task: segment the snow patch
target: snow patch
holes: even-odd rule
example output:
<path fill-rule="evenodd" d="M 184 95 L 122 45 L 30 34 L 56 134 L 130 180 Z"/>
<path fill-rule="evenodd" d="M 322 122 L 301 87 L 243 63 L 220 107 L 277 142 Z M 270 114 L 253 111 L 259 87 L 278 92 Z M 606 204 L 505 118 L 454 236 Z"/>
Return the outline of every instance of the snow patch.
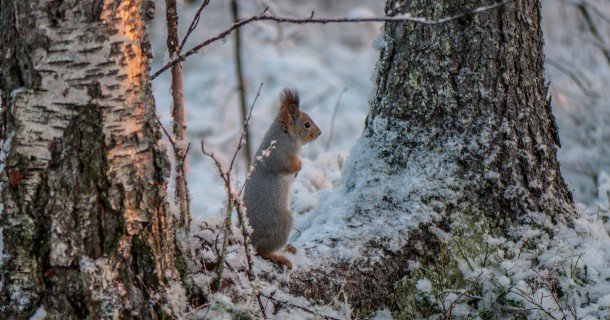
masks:
<path fill-rule="evenodd" d="M 431 293 L 432 291 L 432 285 L 431 281 L 425 278 L 424 278 L 417 281 L 416 286 L 417 290 L 418 290 L 425 293 Z"/>
<path fill-rule="evenodd" d="M 30 320 L 43 320 L 47 318 L 47 313 L 44 307 L 45 306 L 40 306 L 35 312 L 29 319 Z"/>

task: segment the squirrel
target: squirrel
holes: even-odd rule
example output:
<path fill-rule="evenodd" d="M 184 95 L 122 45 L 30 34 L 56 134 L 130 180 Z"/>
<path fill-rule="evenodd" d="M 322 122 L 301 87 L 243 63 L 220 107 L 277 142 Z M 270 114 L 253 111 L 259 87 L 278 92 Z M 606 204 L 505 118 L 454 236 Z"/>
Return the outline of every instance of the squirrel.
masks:
<path fill-rule="evenodd" d="M 274 253 L 283 247 L 287 242 L 293 223 L 293 219 L 290 207 L 290 187 L 301 167 L 301 162 L 298 156 L 301 146 L 316 139 L 322 132 L 306 113 L 299 111 L 299 97 L 297 91 L 290 89 L 282 89 L 279 99 L 280 104 L 278 114 L 266 133 L 254 159 L 255 166 L 245 186 L 243 200 L 249 221 L 253 231 L 251 237 L 252 243 L 258 255 L 291 269 L 293 264 L 284 256 Z M 285 250 L 294 254 L 297 250 L 288 244 Z M 270 153 L 262 154 L 272 146 Z"/>

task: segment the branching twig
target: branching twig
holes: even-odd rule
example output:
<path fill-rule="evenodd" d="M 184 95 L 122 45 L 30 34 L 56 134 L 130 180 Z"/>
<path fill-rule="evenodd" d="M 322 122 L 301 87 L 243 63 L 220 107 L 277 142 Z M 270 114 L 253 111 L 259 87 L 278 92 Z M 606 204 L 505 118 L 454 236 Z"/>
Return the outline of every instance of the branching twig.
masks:
<path fill-rule="evenodd" d="M 190 25 L 181 43 L 179 48 L 179 52 L 181 52 L 187 40 L 198 24 L 199 22 L 201 13 L 204 8 L 209 4 L 210 0 L 203 0 L 199 7 L 198 8 L 195 15 L 192 20 Z"/>
<path fill-rule="evenodd" d="M 255 103 L 256 103 L 263 85 L 262 81 L 257 91 L 257 93 L 251 105 L 248 113 L 244 120 L 244 122 L 240 136 L 237 149 L 232 158 L 230 167 L 232 168 L 238 152 L 240 148 L 242 148 L 244 141 L 245 138 L 247 134 L 247 129 L 252 113 Z"/>
<path fill-rule="evenodd" d="M 609 17 L 601 11 L 600 10 L 597 6 L 585 0 L 558 0 L 558 1 L 578 7 L 579 6 L 584 6 L 588 8 L 603 21 L 609 24 L 610 24 L 610 17 Z"/>
<path fill-rule="evenodd" d="M 142 276 L 136 276 L 141 286 L 146 292 L 147 294 L 160 309 L 170 317 L 173 319 L 177 319 L 177 317 L 173 315 L 171 311 L 166 308 L 159 300 L 160 299 L 156 298 L 146 285 L 141 277 Z"/>
<path fill-rule="evenodd" d="M 590 91 L 586 84 L 583 83 L 583 81 L 587 81 L 587 79 L 583 77 L 584 80 L 581 80 L 581 78 L 571 70 L 567 67 L 558 62 L 554 61 L 554 60 L 547 57 L 546 60 L 547 65 L 553 67 L 562 73 L 566 74 L 578 87 L 580 90 L 588 96 L 595 99 L 599 96 L 596 92 Z"/>
<path fill-rule="evenodd" d="M 530 303 L 535 307 L 533 308 L 523 308 L 523 311 L 529 311 L 536 310 L 541 311 L 551 318 L 552 319 L 557 319 L 557 318 L 553 316 L 554 315 L 548 311 L 542 304 L 543 300 L 547 296 L 541 295 L 541 301 L 539 302 L 536 301 L 532 294 L 529 294 L 523 290 L 519 288 L 513 288 L 509 291 L 521 297 L 526 301 Z"/>
<path fill-rule="evenodd" d="M 241 188 L 239 194 L 240 197 L 246 185 L 246 184 L 249 180 L 251 175 L 256 169 L 256 168 L 261 161 L 265 158 L 270 157 L 268 156 L 272 153 L 271 152 L 275 147 L 276 142 L 274 139 L 267 148 L 262 151 L 261 155 L 256 157 L 254 164 L 252 164 L 244 182 L 244 183 Z"/>
<path fill-rule="evenodd" d="M 273 301 L 277 303 L 287 305 L 304 311 L 321 317 L 326 320 L 341 320 L 341 319 L 321 314 L 320 313 L 305 307 L 301 306 L 285 301 L 280 300 L 271 296 L 261 293 L 259 294 L 269 300 Z"/>
<path fill-rule="evenodd" d="M 603 42 L 604 41 L 602 37 L 601 37 L 593 20 L 589 12 L 588 7 L 584 2 L 576 6 L 583 17 L 585 22 L 586 23 L 590 33 L 599 41 Z M 602 52 L 606 60 L 610 67 L 610 53 L 605 50 L 602 49 Z"/>
<path fill-rule="evenodd" d="M 559 319 L 567 319 L 568 314 L 561 305 L 556 288 L 552 284 L 548 275 L 544 276 L 536 269 L 532 268 L 532 270 L 538 277 L 543 287 L 551 294 L 545 296 L 543 292 L 540 297 L 540 301 L 536 301 L 533 293 L 535 288 L 530 288 L 532 292 L 531 294 L 520 288 L 511 288 L 509 291 L 520 297 L 534 306 L 534 308 L 524 309 L 524 311 L 538 310 L 544 313 L 552 319 L 558 319 L 550 312 L 557 311 L 561 312 L 562 317 Z M 557 308 L 544 307 L 544 299 L 549 297 L 551 297 Z M 576 317 L 576 311 L 568 306 L 568 310 L 572 316 Z"/>
<path fill-rule="evenodd" d="M 186 52 L 174 57 L 162 67 L 151 75 L 151 80 L 155 78 L 174 65 L 179 63 L 191 55 L 195 54 L 201 49 L 219 40 L 223 39 L 237 29 L 247 24 L 257 21 L 273 21 L 277 23 L 308 24 L 352 23 L 371 22 L 409 22 L 418 23 L 426 25 L 436 25 L 441 24 L 467 16 L 492 10 L 510 3 L 515 0 L 507 0 L 491 5 L 481 7 L 465 12 L 436 20 L 429 20 L 423 17 L 413 17 L 407 14 L 392 16 L 365 18 L 314 18 L 314 12 L 308 18 L 295 18 L 274 16 L 267 14 L 268 8 L 258 15 L 245 19 L 233 24 L 229 28 L 213 37 L 208 39 L 192 48 Z"/>
<path fill-rule="evenodd" d="M 250 281 L 254 281 L 256 277 L 252 272 L 253 266 L 253 260 L 251 256 L 251 251 L 250 234 L 248 230 L 248 224 L 246 218 L 246 209 L 240 197 L 241 192 L 237 193 L 232 187 L 231 182 L 231 177 L 236 157 L 243 145 L 244 137 L 253 109 L 262 89 L 263 83 L 261 83 L 245 120 L 244 127 L 240 136 L 239 141 L 228 168 L 224 167 L 220 159 L 213 153 L 206 151 L 203 140 L 201 143 L 201 149 L 204 155 L 208 156 L 214 161 L 221 179 L 223 180 L 228 200 L 224 228 L 225 239 L 223 239 L 223 247 L 218 260 L 219 266 L 217 284 L 217 288 L 220 289 L 222 274 L 223 273 L 226 253 L 226 245 L 230 230 L 232 209 L 235 208 L 238 218 L 239 225 L 244 239 L 243 243 L 246 256 L 247 264 L 246 272 Z M 266 314 L 258 292 L 256 296 L 263 319 L 266 319 Z"/>
<path fill-rule="evenodd" d="M 472 283 L 470 283 L 466 289 L 462 290 L 457 290 L 445 289 L 442 294 L 444 295 L 448 293 L 456 293 L 459 295 L 452 301 L 451 301 L 446 311 L 446 316 L 450 317 L 456 304 L 461 298 L 466 297 L 472 299 L 481 300 L 484 298 L 470 294 L 480 283 L 481 278 L 485 272 L 481 271 L 475 278 Z M 442 304 L 443 309 L 445 309 L 443 302 Z M 444 301 L 444 296 L 443 299 Z"/>

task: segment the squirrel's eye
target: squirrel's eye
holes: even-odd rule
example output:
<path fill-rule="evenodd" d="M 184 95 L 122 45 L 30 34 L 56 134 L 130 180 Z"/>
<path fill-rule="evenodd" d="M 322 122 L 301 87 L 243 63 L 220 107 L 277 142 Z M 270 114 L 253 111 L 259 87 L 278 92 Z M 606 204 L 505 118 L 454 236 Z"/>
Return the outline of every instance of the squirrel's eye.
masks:
<path fill-rule="evenodd" d="M 310 128 L 311 127 L 310 122 L 305 122 L 304 124 L 305 128 Z"/>

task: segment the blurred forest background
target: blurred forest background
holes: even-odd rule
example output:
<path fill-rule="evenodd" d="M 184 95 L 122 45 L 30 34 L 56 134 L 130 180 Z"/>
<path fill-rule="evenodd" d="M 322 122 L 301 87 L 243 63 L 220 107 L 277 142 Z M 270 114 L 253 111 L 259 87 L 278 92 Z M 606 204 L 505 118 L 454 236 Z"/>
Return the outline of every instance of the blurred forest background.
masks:
<path fill-rule="evenodd" d="M 277 97 L 281 88 L 288 87 L 300 90 L 303 108 L 318 123 L 323 133 L 319 140 L 305 149 L 304 170 L 293 187 L 295 212 L 306 212 L 316 205 L 318 191 L 330 189 L 339 182 L 342 162 L 361 133 L 373 84 L 374 69 L 378 56 L 376 49 L 382 23 L 373 22 L 352 24 L 302 25 L 256 22 L 242 28 L 242 53 L 247 106 L 251 103 L 261 82 L 265 84 L 254 110 L 250 127 L 252 150 L 257 148 L 267 127 L 275 115 Z M 610 89 L 610 2 L 601 0 L 543 0 L 542 5 L 546 55 L 546 70 L 562 145 L 559 154 L 563 175 L 571 186 L 576 201 L 586 205 L 594 213 L 607 220 L 610 183 Z M 233 35 L 214 44 L 184 61 L 184 90 L 188 141 L 196 145 L 202 140 L 226 157 L 234 151 L 241 127 L 239 112 L 239 98 L 234 59 Z M 366 17 L 383 16 L 385 2 L 365 0 L 340 1 L 260 0 L 256 1 L 238 1 L 240 18 L 250 17 L 269 7 L 269 12 L 277 16 L 308 17 L 314 10 L 316 17 Z M 212 162 L 204 158 L 198 148 L 190 148 L 188 180 L 192 202 L 191 211 L 195 218 L 218 213 L 226 197 Z M 199 25 L 185 45 L 186 50 L 225 29 L 233 22 L 229 1 L 212 1 L 202 14 Z M 168 58 L 166 46 L 165 2 L 156 0 L 156 14 L 151 30 L 153 49 L 155 54 L 152 70 L 157 70 Z M 153 80 L 156 102 L 162 122 L 169 128 L 171 103 L 169 71 Z M 178 5 L 179 33 L 182 38 L 198 6 L 199 1 L 191 0 Z M 237 170 L 242 180 L 247 168 L 243 161 Z"/>

